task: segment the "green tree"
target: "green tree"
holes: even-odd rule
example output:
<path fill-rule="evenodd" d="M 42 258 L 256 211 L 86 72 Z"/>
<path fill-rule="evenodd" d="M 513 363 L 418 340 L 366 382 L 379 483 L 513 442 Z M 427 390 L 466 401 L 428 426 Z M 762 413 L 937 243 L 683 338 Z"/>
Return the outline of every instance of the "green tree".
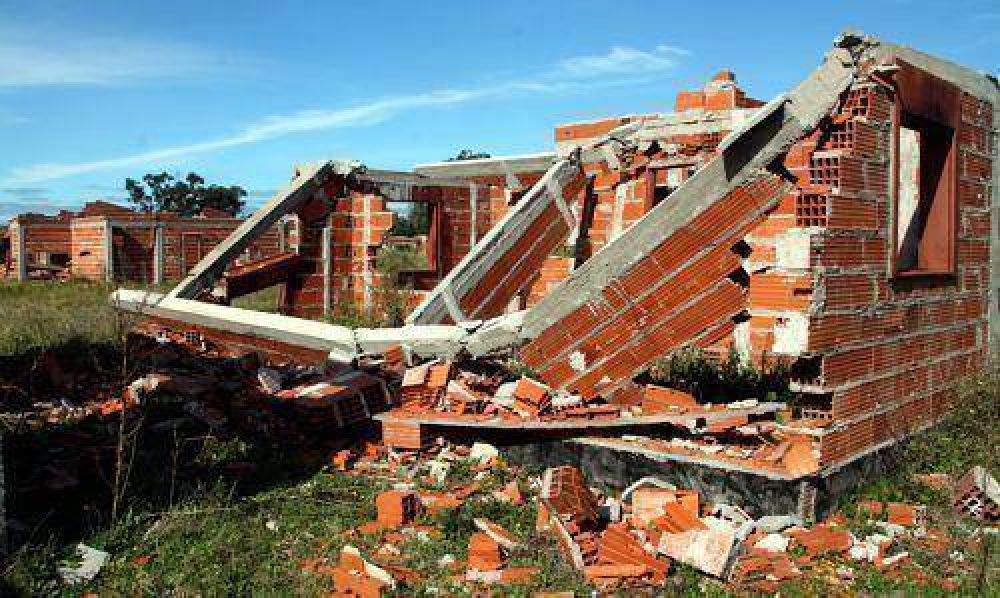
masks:
<path fill-rule="evenodd" d="M 129 195 L 129 200 L 139 210 L 145 212 L 172 212 L 186 217 L 195 216 L 207 208 L 219 210 L 234 216 L 242 210 L 245 204 L 242 198 L 246 196 L 246 191 L 238 186 L 205 185 L 205 179 L 192 171 L 183 179 L 178 179 L 165 171 L 158 174 L 149 173 L 143 176 L 141 182 L 131 178 L 126 179 L 125 188 Z"/>

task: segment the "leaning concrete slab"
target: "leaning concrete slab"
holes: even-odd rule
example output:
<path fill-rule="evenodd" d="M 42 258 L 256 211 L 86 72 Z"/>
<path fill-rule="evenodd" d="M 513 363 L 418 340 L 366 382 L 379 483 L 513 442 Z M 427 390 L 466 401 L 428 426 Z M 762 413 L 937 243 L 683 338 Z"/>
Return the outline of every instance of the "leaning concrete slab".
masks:
<path fill-rule="evenodd" d="M 412 312 L 406 322 L 413 324 L 428 324 L 469 320 L 499 315 L 539 270 L 544 261 L 558 245 L 564 242 L 576 225 L 576 218 L 569 207 L 587 181 L 577 158 L 559 159 L 514 207 L 459 263 Z"/>
<path fill-rule="evenodd" d="M 264 206 L 245 221 L 192 268 L 187 277 L 169 292 L 168 297 L 176 299 L 192 299 L 211 286 L 222 275 L 230 261 L 237 256 L 255 239 L 271 227 L 283 216 L 319 191 L 327 180 L 336 174 L 347 175 L 360 165 L 356 162 L 340 161 L 330 161 L 301 167 L 294 180 L 278 192 Z"/>
<path fill-rule="evenodd" d="M 527 343 L 520 355 L 551 386 L 590 396 L 613 394 L 654 359 L 681 345 L 718 336 L 745 307 L 741 299 L 739 261 L 733 252 L 747 230 L 771 209 L 790 185 L 783 177 L 769 172 L 770 164 L 811 129 L 835 106 L 853 79 L 853 56 L 847 49 L 835 48 L 820 67 L 789 94 L 772 103 L 728 137 L 721 153 L 675 191 L 669 200 L 652 209 L 627 232 L 602 249 L 525 315 L 521 332 Z"/>

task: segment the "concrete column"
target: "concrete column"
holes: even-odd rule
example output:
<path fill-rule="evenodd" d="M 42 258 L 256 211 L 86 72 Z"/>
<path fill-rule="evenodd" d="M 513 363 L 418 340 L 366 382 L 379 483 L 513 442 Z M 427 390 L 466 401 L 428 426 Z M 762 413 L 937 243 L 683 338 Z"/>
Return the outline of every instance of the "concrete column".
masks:
<path fill-rule="evenodd" d="M 804 522 L 811 524 L 816 521 L 817 513 L 817 503 L 819 491 L 819 483 L 817 478 L 810 478 L 799 481 L 799 492 L 797 508 L 797 515 Z"/>
<path fill-rule="evenodd" d="M 370 246 L 372 242 L 371 219 L 371 202 L 372 196 L 368 193 L 363 194 L 363 268 L 362 272 L 363 278 L 363 307 L 366 312 L 372 308 L 372 287 L 373 281 L 372 264 L 368 252 Z"/>
<path fill-rule="evenodd" d="M 323 279 L 323 313 L 326 317 L 332 313 L 333 276 L 333 264 L 334 258 L 332 249 L 332 234 L 331 219 L 328 215 L 326 226 L 322 229 L 321 242 L 322 267 Z"/>
<path fill-rule="evenodd" d="M 994 155 L 992 161 L 992 175 L 990 189 L 989 205 L 991 221 L 990 259 L 989 274 L 990 286 L 988 294 L 989 343 L 991 355 L 995 360 L 1000 354 L 1000 294 L 1000 238 L 1000 156 Z M 993 149 L 997 147 L 1000 118 L 1000 102 L 993 101 L 993 131 L 990 131 Z"/>
<path fill-rule="evenodd" d="M 153 283 L 159 285 L 164 283 L 165 275 L 165 232 L 163 224 L 157 223 L 154 228 L 153 251 Z"/>
<path fill-rule="evenodd" d="M 11 248 L 15 253 L 15 257 L 17 261 L 18 272 L 17 273 L 18 281 L 23 282 L 28 280 L 26 241 L 26 227 L 22 222 L 16 222 L 16 244 Z"/>
<path fill-rule="evenodd" d="M 470 225 L 470 249 L 476 245 L 478 234 L 477 228 L 478 212 L 478 186 L 475 182 L 469 185 Z"/>
<path fill-rule="evenodd" d="M 114 278 L 114 264 L 113 241 L 113 226 L 110 219 L 105 219 L 104 224 L 102 250 L 104 255 L 105 265 L 105 278 L 106 282 L 113 282 Z"/>

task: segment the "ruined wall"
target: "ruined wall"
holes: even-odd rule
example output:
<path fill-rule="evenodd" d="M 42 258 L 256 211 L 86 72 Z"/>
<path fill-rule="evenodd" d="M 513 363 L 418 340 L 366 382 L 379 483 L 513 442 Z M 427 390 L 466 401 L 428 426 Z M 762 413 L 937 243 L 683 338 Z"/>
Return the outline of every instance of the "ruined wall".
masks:
<path fill-rule="evenodd" d="M 112 254 L 113 274 L 115 280 L 139 282 L 149 284 L 154 281 L 154 245 L 155 231 L 153 226 L 123 226 L 118 223 L 112 222 Z"/>
<path fill-rule="evenodd" d="M 203 257 L 242 223 L 242 219 L 230 218 L 178 218 L 165 220 L 163 227 L 164 263 L 164 274 L 167 280 L 180 279 Z M 253 242 L 239 259 L 239 261 L 249 261 L 278 254 L 281 243 L 279 226 L 274 226 Z M 146 240 L 144 247 L 152 248 L 152 236 L 142 235 Z"/>
<path fill-rule="evenodd" d="M 940 418 L 951 405 L 950 385 L 980 368 L 988 352 L 987 297 L 989 282 L 989 180 L 991 176 L 992 105 L 963 92 L 955 130 L 957 142 L 957 191 L 954 212 L 955 265 L 953 274 L 898 273 L 893 199 L 894 115 L 901 110 L 886 87 L 870 80 L 854 84 L 841 107 L 814 133 L 795 145 L 785 159 L 785 167 L 799 179 L 794 190 L 747 237 L 754 250 L 751 259 L 750 305 L 752 317 L 736 340 L 758 360 L 770 353 L 810 355 L 799 362 L 797 388 L 831 410 L 835 424 L 821 442 L 821 465 L 835 466 L 882 445 L 888 444 Z"/>
<path fill-rule="evenodd" d="M 385 199 L 371 191 L 351 191 L 349 198 L 336 200 L 335 212 L 331 215 L 332 237 L 332 295 L 335 306 L 352 305 L 363 311 L 373 308 L 376 301 L 375 292 L 383 282 L 377 268 L 378 249 L 395 221 L 395 214 L 387 209 Z"/>

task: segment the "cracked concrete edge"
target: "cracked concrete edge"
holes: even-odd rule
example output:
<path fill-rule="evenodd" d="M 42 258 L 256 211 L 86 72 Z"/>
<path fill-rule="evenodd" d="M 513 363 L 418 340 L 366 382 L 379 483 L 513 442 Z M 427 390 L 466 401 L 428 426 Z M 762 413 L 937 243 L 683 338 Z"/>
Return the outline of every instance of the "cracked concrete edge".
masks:
<path fill-rule="evenodd" d="M 110 303 L 118 310 L 139 315 L 166 319 L 220 331 L 284 343 L 303 348 L 326 351 L 332 361 L 350 362 L 365 354 L 378 354 L 397 344 L 418 356 L 450 359 L 463 354 L 479 357 L 503 350 L 515 344 L 519 337 L 521 314 L 516 313 L 484 321 L 466 322 L 456 325 L 413 325 L 394 328 L 350 328 L 324 322 L 170 297 L 149 291 L 120 289 L 111 294 Z"/>
<path fill-rule="evenodd" d="M 600 297 L 602 289 L 613 280 L 623 275 L 665 240 L 731 191 L 763 173 L 769 164 L 820 122 L 830 111 L 854 79 L 854 59 L 847 50 L 836 48 L 830 52 L 822 65 L 766 112 L 732 135 L 727 148 L 697 172 L 672 194 L 671 201 L 662 203 L 650 211 L 624 234 L 604 247 L 526 313 L 522 334 L 527 341 L 585 304 Z M 735 172 L 727 172 L 732 162 L 743 163 Z M 770 129 L 770 122 L 781 119 L 774 131 Z"/>

